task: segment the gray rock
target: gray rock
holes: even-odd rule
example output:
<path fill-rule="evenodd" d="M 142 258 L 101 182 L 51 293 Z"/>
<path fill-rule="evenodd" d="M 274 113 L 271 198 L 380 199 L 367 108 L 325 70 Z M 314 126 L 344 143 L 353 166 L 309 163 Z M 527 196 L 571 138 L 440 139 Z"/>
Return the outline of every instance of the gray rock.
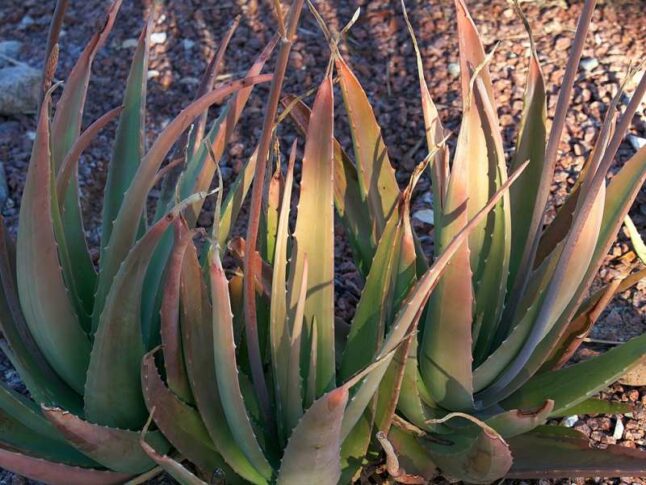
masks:
<path fill-rule="evenodd" d="M 24 64 L 8 67 L 0 69 L 0 114 L 10 114 L 33 113 L 37 106 L 39 96 L 41 81 L 41 72 Z"/>
<path fill-rule="evenodd" d="M 417 220 L 418 220 L 426 224 L 433 225 L 434 223 L 434 214 L 432 210 L 428 209 L 423 209 L 414 213 L 412 217 Z"/>
<path fill-rule="evenodd" d="M 0 41 L 0 67 L 12 65 L 6 58 L 17 59 L 19 55 L 22 43 L 18 41 L 8 40 L 10 41 Z"/>

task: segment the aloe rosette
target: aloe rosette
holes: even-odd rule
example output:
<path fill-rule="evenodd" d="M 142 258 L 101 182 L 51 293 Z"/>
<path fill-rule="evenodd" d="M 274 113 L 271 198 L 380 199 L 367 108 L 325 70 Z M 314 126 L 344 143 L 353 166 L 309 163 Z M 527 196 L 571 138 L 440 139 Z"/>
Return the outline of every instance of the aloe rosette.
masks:
<path fill-rule="evenodd" d="M 508 179 L 508 172 L 527 164 L 523 173 L 456 251 L 424 308 L 414 338 L 401 347 L 381 383 L 381 391 L 365 419 L 376 427 L 394 478 L 405 483 L 420 483 L 438 473 L 470 482 L 487 483 L 503 477 L 530 478 L 578 476 L 639 476 L 646 472 L 646 453 L 611 445 L 606 450 L 591 449 L 585 436 L 571 429 L 546 425 L 549 419 L 581 412 L 604 412 L 609 407 L 593 395 L 645 359 L 646 336 L 642 335 L 599 356 L 575 365 L 565 366 L 612 297 L 637 283 L 645 274 L 642 268 L 595 292 L 589 289 L 632 203 L 646 179 L 646 149 L 640 149 L 607 181 L 616 152 L 646 91 L 646 77 L 642 77 L 622 115 L 618 116 L 622 88 L 609 107 L 593 148 L 573 189 L 553 221 L 547 223 L 545 216 L 562 133 L 578 65 L 595 2 L 585 1 L 551 126 L 547 122 L 546 88 L 527 19 L 517 10 L 528 31 L 531 46 L 525 100 L 515 151 L 507 167 L 489 68 L 493 56 L 487 53 L 463 0 L 456 0 L 463 111 L 455 152 L 450 155 L 438 113 L 425 82 L 423 66 L 412 28 L 408 23 L 417 57 L 434 209 L 434 260 L 442 257 L 458 233 Z M 335 63 L 353 140 L 356 170 L 337 203 L 357 260 L 367 279 L 345 346 L 340 371 L 345 377 L 378 356 L 390 330 L 388 315 L 400 306 L 401 296 L 424 273 L 427 261 L 405 226 L 396 182 L 374 113 L 358 81 L 341 57 Z M 347 154 L 338 151 L 335 163 L 349 165 Z M 348 203 L 348 194 L 355 186 L 361 194 Z M 398 415 L 386 413 L 396 400 Z M 350 434 L 362 435 L 357 426 Z"/>
<path fill-rule="evenodd" d="M 51 118 L 51 96 L 60 83 L 50 87 L 56 67 L 57 41 L 67 2 L 58 2 L 51 29 L 37 129 L 21 204 L 17 239 L 14 243 L 3 223 L 0 247 L 0 323 L 4 337 L 3 349 L 25 383 L 29 396 L 22 395 L 3 384 L 0 390 L 0 463 L 2 467 L 40 481 L 65 484 L 119 483 L 144 473 L 153 473 L 156 466 L 140 445 L 140 432 L 148 416 L 140 381 L 140 363 L 145 353 L 158 344 L 160 299 L 168 253 L 166 240 L 173 242 L 173 225 L 200 208 L 213 173 L 204 150 L 178 150 L 190 178 L 181 177 L 181 189 L 169 180 L 171 198 L 162 201 L 155 217 L 149 220 L 146 207 L 148 195 L 155 184 L 169 175 L 177 162 L 161 168 L 167 154 L 193 123 L 196 127 L 187 138 L 196 147 L 206 138 L 220 157 L 228 131 L 218 130 L 226 122 L 233 128 L 254 84 L 271 80 L 269 75 L 259 75 L 269 51 L 260 56 L 247 77 L 213 89 L 217 60 L 210 65 L 198 98 L 171 121 L 146 151 L 144 133 L 146 89 L 151 23 L 145 24 L 133 56 L 122 105 L 105 114 L 81 131 L 82 119 L 93 60 L 111 31 L 122 1 L 112 2 L 103 25 L 92 37 L 68 76 Z M 81 216 L 77 170 L 81 154 L 103 128 L 119 119 L 104 197 L 100 258 L 97 269 L 89 251 Z M 212 105 L 233 96 L 220 120 L 205 136 L 203 113 Z M 170 445 L 157 429 L 147 433 L 147 440 L 158 449 L 169 451 Z M 227 218 L 235 218 L 236 205 L 232 203 L 225 210 Z"/>

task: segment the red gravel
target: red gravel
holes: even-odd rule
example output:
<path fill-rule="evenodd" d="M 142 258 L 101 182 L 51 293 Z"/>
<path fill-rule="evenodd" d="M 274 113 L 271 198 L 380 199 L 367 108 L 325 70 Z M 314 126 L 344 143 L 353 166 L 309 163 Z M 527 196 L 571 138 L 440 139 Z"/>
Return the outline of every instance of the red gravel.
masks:
<path fill-rule="evenodd" d="M 166 41 L 153 47 L 150 69 L 156 73 L 149 83 L 148 112 L 148 142 L 193 97 L 197 81 L 232 19 L 239 14 L 242 22 L 232 41 L 222 72 L 233 77 L 241 75 L 275 31 L 269 3 L 256 0 L 184 0 L 166 3 L 158 13 L 154 32 L 167 34 Z M 315 2 L 332 29 L 341 29 L 359 5 L 363 12 L 342 46 L 374 104 L 400 183 L 405 184 L 412 167 L 426 155 L 418 143 L 424 134 L 418 95 L 415 61 L 398 0 L 322 0 Z M 590 71 L 580 70 L 553 191 L 554 206 L 562 203 L 578 172 L 629 60 L 642 61 L 646 52 L 646 27 L 643 15 L 644 1 L 603 1 L 595 13 L 583 58 L 598 60 L 599 65 Z M 491 67 L 507 151 L 513 147 L 518 116 L 522 105 L 528 43 L 522 26 L 504 0 L 467 0 L 488 50 L 500 42 Z M 449 72 L 449 64 L 458 62 L 452 1 L 425 2 L 408 0 L 409 12 L 421 46 L 430 92 L 439 107 L 446 128 L 457 134 L 461 110 L 458 81 Z M 119 103 L 133 49 L 124 47 L 124 42 L 137 37 L 152 2 L 125 0 L 114 30 L 105 48 L 97 55 L 86 113 L 88 122 Z M 533 28 L 548 84 L 549 109 L 553 109 L 582 1 L 540 1 L 523 4 Z M 40 66 L 53 2 L 34 0 L 3 0 L 0 6 L 0 40 L 23 40 L 21 61 Z M 34 125 L 33 116 L 0 117 L 0 161 L 5 163 L 10 199 L 2 211 L 10 227 L 15 230 L 22 187 L 30 152 Z M 303 16 L 284 91 L 302 95 L 321 80 L 329 54 L 313 16 L 306 12 Z M 622 341 L 646 331 L 646 283 L 619 296 L 591 334 L 594 338 Z M 108 128 L 83 156 L 80 171 L 88 238 L 96 244 L 105 163 L 110 157 L 113 132 Z M 58 77 L 64 79 L 108 2 L 99 0 L 71 0 L 64 26 Z M 224 181 L 232 178 L 252 151 L 258 138 L 266 89 L 261 87 L 253 98 L 228 151 Z M 350 320 L 362 285 L 352 264 L 347 262 L 348 248 L 340 237 L 337 246 L 337 291 L 339 316 Z M 640 409 L 632 418 L 622 418 L 626 429 L 622 444 L 644 448 L 646 389 L 615 386 L 606 395 L 615 399 L 637 399 Z M 594 417 L 576 423 L 596 442 L 607 443 L 614 429 L 615 417 Z M 599 283 L 610 280 L 620 268 L 633 260 L 624 234 L 600 274 Z M 646 227 L 646 190 L 642 190 L 630 214 L 643 234 Z M 630 133 L 646 139 L 646 102 L 636 114 Z M 420 181 L 413 209 L 429 208 L 427 178 Z M 416 220 L 413 224 L 427 247 L 432 243 L 428 226 Z M 622 144 L 617 157 L 617 167 L 635 152 L 629 143 Z M 348 129 L 339 116 L 337 136 L 349 147 Z M 296 136 L 290 126 L 284 126 L 284 148 Z M 646 483 L 636 477 L 631 483 Z M 209 224 L 208 214 L 200 221 Z"/>

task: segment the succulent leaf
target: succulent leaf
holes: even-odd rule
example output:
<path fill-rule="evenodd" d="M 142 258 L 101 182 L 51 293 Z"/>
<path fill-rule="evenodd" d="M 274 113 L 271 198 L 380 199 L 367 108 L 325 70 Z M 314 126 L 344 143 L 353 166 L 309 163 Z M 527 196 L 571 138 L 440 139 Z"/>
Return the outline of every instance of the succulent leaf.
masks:
<path fill-rule="evenodd" d="M 4 447 L 0 447 L 0 467 L 14 472 L 36 481 L 43 482 L 54 485 L 116 485 L 124 482 L 133 477 L 132 475 L 109 471 L 77 467 L 49 461 L 13 451 Z"/>
<path fill-rule="evenodd" d="M 48 114 L 51 92 L 47 92 L 41 108 L 35 140 L 22 199 L 16 251 L 16 264 L 17 286 L 22 311 L 30 331 L 49 363 L 67 384 L 78 393 L 82 393 L 90 352 L 90 342 L 82 327 L 66 285 L 59 259 L 57 241 L 55 235 L 55 218 L 58 213 L 55 194 L 50 149 L 50 136 Z"/>
<path fill-rule="evenodd" d="M 334 310 L 334 262 L 333 153 L 333 85 L 331 77 L 326 77 L 320 85 L 313 108 L 307 135 L 303 163 L 298 214 L 294 236 L 296 243 L 292 259 L 294 267 L 294 281 L 302 281 L 302 277 L 305 258 L 309 260 L 307 295 L 305 303 L 303 327 L 306 335 L 310 335 L 312 327 L 316 324 L 317 340 L 316 375 L 314 388 L 317 396 L 333 388 L 335 383 Z M 300 291 L 296 286 L 288 296 L 288 312 L 294 314 Z M 317 231 L 311 231 L 311 222 L 317 220 Z"/>
<path fill-rule="evenodd" d="M 130 431 L 93 424 L 58 408 L 49 408 L 43 407 L 43 414 L 75 448 L 107 468 L 117 472 L 132 474 L 138 474 L 149 470 L 155 466 L 139 446 L 139 432 Z M 171 447 L 158 430 L 149 434 L 149 438 L 157 447 L 168 451 Z"/>
<path fill-rule="evenodd" d="M 509 478 L 560 478 L 564 476 L 614 476 L 626 474 L 640 477 L 646 473 L 646 462 L 641 451 L 616 445 L 609 445 L 602 450 L 590 447 L 588 438 L 579 432 L 562 427 L 550 426 L 543 426 L 531 432 L 514 437 L 509 442 L 515 460 L 507 476 Z"/>

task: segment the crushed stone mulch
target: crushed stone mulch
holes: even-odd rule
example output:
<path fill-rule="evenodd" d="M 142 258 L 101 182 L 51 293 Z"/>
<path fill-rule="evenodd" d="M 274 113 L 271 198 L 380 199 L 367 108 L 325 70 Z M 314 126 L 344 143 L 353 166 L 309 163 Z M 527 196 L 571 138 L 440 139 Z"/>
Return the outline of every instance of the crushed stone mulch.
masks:
<path fill-rule="evenodd" d="M 147 144 L 193 97 L 203 71 L 232 20 L 239 15 L 240 21 L 221 70 L 221 81 L 241 76 L 276 30 L 270 2 L 255 0 L 167 0 L 156 13 L 148 86 Z M 422 118 L 414 53 L 398 0 L 320 0 L 315 3 L 331 30 L 340 31 L 359 6 L 363 11 L 341 46 L 373 103 L 400 185 L 405 185 L 413 168 L 425 155 Z M 643 0 L 608 0 L 597 6 L 586 45 L 563 140 L 552 193 L 552 212 L 562 204 L 591 148 L 608 105 L 626 71 L 628 63 L 642 61 L 646 52 L 646 27 Z M 521 23 L 505 0 L 467 0 L 488 51 L 498 45 L 490 66 L 507 154 L 512 152 L 522 101 L 529 43 Z M 454 134 L 458 133 L 461 110 L 458 73 L 458 55 L 453 5 L 449 0 L 408 0 L 407 6 L 422 52 L 427 82 L 444 124 Z M 95 60 L 86 111 L 87 123 L 120 104 L 135 41 L 153 2 L 125 0 L 110 38 Z M 532 27 L 548 87 L 548 113 L 553 111 L 582 1 L 529 1 L 522 4 Z M 623 446 L 646 449 L 646 388 L 614 385 L 602 393 L 603 398 L 635 402 L 636 411 L 630 416 L 582 416 L 573 424 L 599 446 L 615 442 Z M 3 0 L 0 6 L 0 40 L 17 40 L 23 42 L 19 60 L 38 68 L 42 62 L 53 3 L 36 0 Z M 0 117 L 0 160 L 4 165 L 10 196 L 1 211 L 12 231 L 16 229 L 21 195 L 35 129 L 33 115 Z M 283 92 L 302 95 L 316 87 L 327 67 L 329 51 L 313 15 L 304 11 Z M 88 241 L 96 247 L 100 230 L 100 207 L 115 126 L 109 126 L 82 156 L 79 174 Z M 594 328 L 591 337 L 605 341 L 624 341 L 646 331 L 646 281 L 618 296 Z M 71 0 L 65 20 L 57 78 L 64 79 L 108 6 L 108 0 Z M 231 182 L 253 150 L 258 139 L 267 89 L 258 87 L 229 146 L 222 168 L 225 183 Z M 349 250 L 337 223 L 336 270 L 337 314 L 349 322 L 360 295 L 361 281 L 354 266 L 348 262 Z M 635 260 L 626 235 L 621 232 L 595 285 L 610 281 Z M 418 183 L 411 213 L 433 208 L 426 176 Z M 641 189 L 630 215 L 643 235 L 646 228 L 646 189 Z M 646 139 L 646 101 L 634 118 L 630 135 Z M 427 251 L 432 247 L 432 226 L 414 217 L 414 226 Z M 337 136 L 346 148 L 352 146 L 337 95 Z M 646 483 L 645 478 L 577 479 L 576 483 Z M 636 151 L 627 139 L 618 151 L 615 170 Z M 18 389 L 22 383 L 6 361 L 1 367 L 6 381 Z M 296 135 L 289 123 L 280 128 L 284 147 L 288 147 Z M 584 348 L 576 357 L 583 358 L 605 348 L 597 345 Z M 624 428 L 620 438 L 612 438 L 620 419 Z M 207 226 L 212 218 L 207 211 L 199 221 Z M 544 483 L 571 483 L 575 481 L 540 481 Z"/>

